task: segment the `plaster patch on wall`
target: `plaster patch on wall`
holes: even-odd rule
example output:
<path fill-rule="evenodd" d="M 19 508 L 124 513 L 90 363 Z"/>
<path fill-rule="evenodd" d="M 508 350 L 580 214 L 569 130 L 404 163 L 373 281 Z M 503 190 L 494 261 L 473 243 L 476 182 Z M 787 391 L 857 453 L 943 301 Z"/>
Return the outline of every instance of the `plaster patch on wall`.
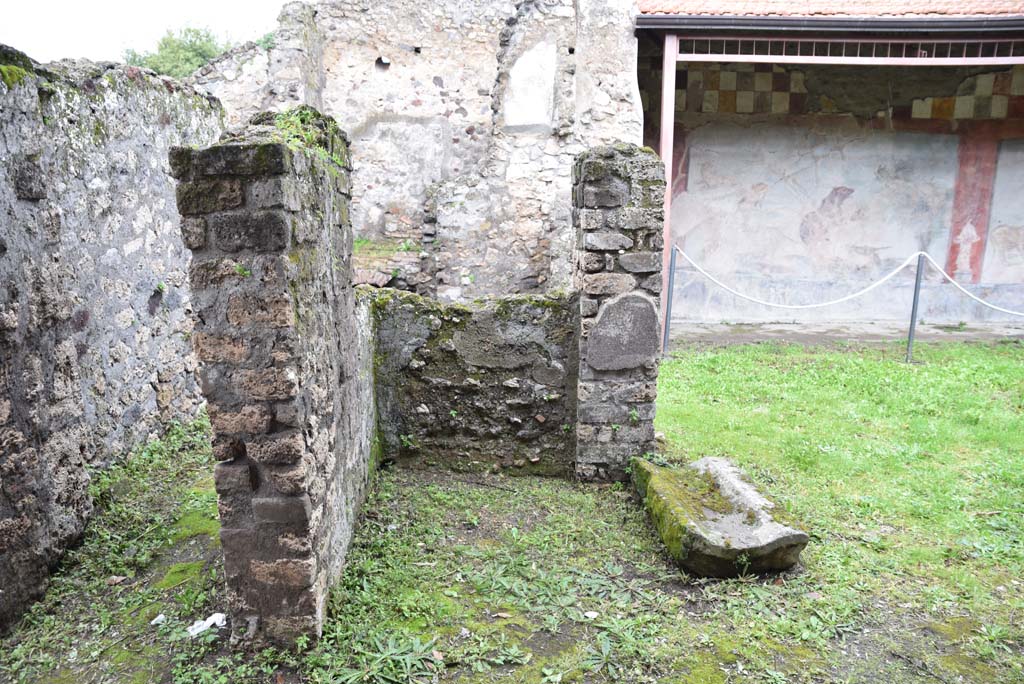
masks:
<path fill-rule="evenodd" d="M 504 122 L 507 130 L 536 129 L 547 130 L 552 126 L 554 110 L 554 90 L 557 65 L 556 45 L 548 41 L 543 41 L 526 50 L 515 62 L 509 72 L 509 80 L 504 107 Z"/>

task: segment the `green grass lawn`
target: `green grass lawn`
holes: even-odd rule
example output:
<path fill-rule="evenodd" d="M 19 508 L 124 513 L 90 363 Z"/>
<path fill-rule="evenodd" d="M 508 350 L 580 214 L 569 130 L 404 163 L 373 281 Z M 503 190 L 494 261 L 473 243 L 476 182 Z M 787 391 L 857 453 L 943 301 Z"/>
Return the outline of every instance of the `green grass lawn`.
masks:
<path fill-rule="evenodd" d="M 67 553 L 52 576 L 44 599 L 32 607 L 10 635 L 0 639 L 0 682 L 46 682 L 56 684 L 77 684 L 107 682 L 147 684 L 166 680 L 176 663 L 183 663 L 203 642 L 184 650 L 184 627 L 194 615 L 211 609 L 223 576 L 218 539 L 217 499 L 213 484 L 208 422 L 205 416 L 188 425 L 171 424 L 163 436 L 138 448 L 123 462 L 105 470 L 91 473 L 90 494 L 98 511 L 87 527 L 81 544 Z M 168 621 L 156 627 L 149 622 L 163 613 Z"/>
<path fill-rule="evenodd" d="M 185 464 L 184 484 L 209 457 L 187 430 L 143 452 L 152 460 L 131 472 L 130 497 L 154 497 L 126 507 L 110 501 L 55 582 L 56 588 L 13 635 L 0 642 L 0 681 L 133 681 L 376 684 L 404 682 L 713 684 L 802 682 L 983 683 L 1024 681 L 1024 502 L 1024 344 L 919 346 L 920 365 L 903 365 L 898 347 L 855 349 L 757 345 L 682 351 L 662 364 L 657 425 L 666 435 L 665 459 L 682 462 L 708 455 L 728 455 L 812 534 L 799 569 L 776 576 L 703 581 L 674 568 L 628 486 L 576 484 L 560 480 L 391 469 L 380 472 L 350 551 L 346 571 L 332 593 L 324 638 L 294 651 L 232 652 L 216 634 L 193 642 L 182 635 L 191 620 L 223 607 L 219 564 L 196 542 L 208 533 L 208 486 L 150 487 L 166 476 L 159 459 Z M 132 540 L 155 522 L 140 515 L 148 507 L 162 512 L 145 564 L 118 565 L 109 551 L 112 540 Z M 100 490 L 116 492 L 123 477 L 115 473 Z M 131 575 L 124 585 L 106 586 L 109 574 Z M 158 629 L 147 624 L 156 611 L 168 616 Z M 182 587 L 167 578 L 174 572 L 185 576 Z"/>
<path fill-rule="evenodd" d="M 824 656 L 839 635 L 875 628 L 896 645 L 919 630 L 954 638 L 962 653 L 901 653 L 950 681 L 1019 681 L 1024 675 L 1021 656 L 1024 589 L 1024 347 L 1018 342 L 990 345 L 957 343 L 919 346 L 920 364 L 907 365 L 895 344 L 879 349 L 839 349 L 754 345 L 682 353 L 662 366 L 657 425 L 666 433 L 668 458 L 684 462 L 706 455 L 724 455 L 736 460 L 813 534 L 804 558 L 806 571 L 800 580 L 808 592 L 803 598 L 771 596 L 771 607 L 753 630 L 742 622 L 743 609 L 733 618 L 736 629 L 750 639 L 766 633 L 813 643 Z"/>

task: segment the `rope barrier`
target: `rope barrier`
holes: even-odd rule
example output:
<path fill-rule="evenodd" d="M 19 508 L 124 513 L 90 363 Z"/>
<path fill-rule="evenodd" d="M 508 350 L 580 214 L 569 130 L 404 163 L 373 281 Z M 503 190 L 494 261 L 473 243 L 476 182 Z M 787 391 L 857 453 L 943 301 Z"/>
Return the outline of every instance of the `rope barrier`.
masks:
<path fill-rule="evenodd" d="M 673 244 L 673 249 L 679 253 L 691 266 L 709 280 L 728 292 L 739 298 L 768 307 L 796 310 L 820 308 L 839 304 L 859 297 L 873 290 L 888 281 L 920 256 L 924 257 L 941 275 L 963 293 L 976 302 L 994 310 L 1011 315 L 1024 317 L 1024 312 L 1016 311 L 995 305 L 983 300 L 967 290 L 958 283 L 929 255 L 925 252 L 915 252 L 896 268 L 872 284 L 852 294 L 836 299 L 820 303 L 797 305 L 783 304 L 765 301 L 755 297 L 744 294 L 730 287 L 709 273 L 677 246 Z"/>
<path fill-rule="evenodd" d="M 1024 312 L 1015 311 L 986 302 L 964 288 L 951 276 L 945 272 L 931 256 L 922 252 L 926 260 L 930 262 L 935 269 L 948 281 L 964 294 L 973 300 L 987 307 L 1000 312 L 1015 316 L 1024 316 Z"/>

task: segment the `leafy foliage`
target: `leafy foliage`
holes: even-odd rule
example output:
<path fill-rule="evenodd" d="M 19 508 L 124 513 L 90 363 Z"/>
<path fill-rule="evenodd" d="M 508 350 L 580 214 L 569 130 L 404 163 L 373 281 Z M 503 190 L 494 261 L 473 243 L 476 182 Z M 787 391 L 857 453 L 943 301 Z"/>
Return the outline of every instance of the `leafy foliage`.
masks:
<path fill-rule="evenodd" d="M 334 120 L 307 106 L 301 106 L 278 113 L 274 120 L 278 140 L 294 150 L 307 150 L 329 164 L 328 168 L 335 172 L 337 168 L 343 168 L 347 166 L 343 149 L 336 149 L 335 144 L 343 135 Z"/>
<path fill-rule="evenodd" d="M 432 642 L 422 643 L 419 639 L 401 640 L 393 636 L 386 639 L 381 636 L 377 636 L 367 642 L 357 642 L 352 645 L 353 659 L 353 666 L 343 667 L 338 670 L 339 677 L 335 680 L 339 684 L 356 684 L 362 682 L 376 682 L 391 684 L 424 684 L 434 681 L 438 668 L 438 664 L 432 654 Z"/>
<path fill-rule="evenodd" d="M 275 32 L 269 32 L 258 39 L 254 41 L 257 45 L 266 50 L 269 50 L 275 47 L 276 41 Z"/>
<path fill-rule="evenodd" d="M 219 42 L 214 34 L 209 29 L 183 28 L 177 32 L 169 31 L 161 38 L 155 52 L 139 53 L 132 49 L 126 50 L 124 57 L 126 64 L 151 68 L 158 73 L 178 78 L 185 78 L 193 73 L 229 48 L 229 44 Z"/>

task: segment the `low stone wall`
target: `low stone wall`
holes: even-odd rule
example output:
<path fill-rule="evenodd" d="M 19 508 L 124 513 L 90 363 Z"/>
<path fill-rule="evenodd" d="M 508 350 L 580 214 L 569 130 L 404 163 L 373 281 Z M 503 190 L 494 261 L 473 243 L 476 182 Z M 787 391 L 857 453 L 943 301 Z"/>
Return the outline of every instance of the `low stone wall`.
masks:
<path fill-rule="evenodd" d="M 656 450 L 653 425 L 660 346 L 659 299 L 661 279 L 664 179 L 663 165 L 653 151 L 625 144 L 593 148 L 577 158 L 574 168 L 574 223 L 577 233 L 577 282 L 580 292 L 579 376 L 576 438 L 576 474 L 583 479 L 624 479 L 630 458 Z"/>
<path fill-rule="evenodd" d="M 576 298 L 568 295 L 507 297 L 481 300 L 465 305 L 443 303 L 406 292 L 366 288 L 362 294 L 372 308 L 375 327 L 377 401 L 385 453 L 408 465 L 434 465 L 461 470 L 505 470 L 513 474 L 568 475 L 572 473 L 576 383 Z"/>
<path fill-rule="evenodd" d="M 378 414 L 385 453 L 403 463 L 473 470 L 506 470 L 511 473 L 574 474 L 582 479 L 624 479 L 630 458 L 656 450 L 653 425 L 660 344 L 659 300 L 661 279 L 664 180 L 662 163 L 652 150 L 623 144 L 595 148 L 577 157 L 573 178 L 575 203 L 573 223 L 577 244 L 576 295 L 518 296 L 479 300 L 465 305 L 443 303 L 408 293 L 366 290 L 363 296 L 373 309 Z"/>
<path fill-rule="evenodd" d="M 221 132 L 221 107 L 193 90 L 139 68 L 68 61 L 42 66 L 13 50 L 0 45 L 0 508 L 0 632 L 43 592 L 50 569 L 83 530 L 91 511 L 88 470 L 125 455 L 130 448 L 156 434 L 167 421 L 193 417 L 201 399 L 188 340 L 192 327 L 186 270 L 190 258 L 181 241 L 172 181 L 167 174 L 167 150 L 173 144 L 208 144 Z"/>
<path fill-rule="evenodd" d="M 232 627 L 236 634 L 287 642 L 302 634 L 319 634 L 328 587 L 340 572 L 375 455 L 375 423 L 368 311 L 357 312 L 351 280 L 352 235 L 348 219 L 349 171 L 346 142 L 331 120 L 301 109 L 293 120 L 305 127 L 302 135 L 293 137 L 269 116 L 258 118 L 243 132 L 207 149 L 177 148 L 172 155 L 184 236 L 195 257 L 190 274 L 198 319 L 194 341 L 214 432 L 216 472 Z"/>
<path fill-rule="evenodd" d="M 629 458 L 653 450 L 653 418 L 659 335 L 657 309 L 660 284 L 661 166 L 653 154 L 628 145 L 597 149 L 580 158 L 575 176 L 581 295 L 512 296 L 451 305 L 399 290 L 353 286 L 352 233 L 348 218 L 349 167 L 347 147 L 333 121 L 307 108 L 280 115 L 258 115 L 247 129 L 205 149 L 176 148 L 171 156 L 184 237 L 195 256 L 190 273 L 198 321 L 193 338 L 212 423 L 229 604 L 235 634 L 285 643 L 320 632 L 328 588 L 340 572 L 369 476 L 382 457 L 407 465 L 609 479 L 622 478 Z"/>

